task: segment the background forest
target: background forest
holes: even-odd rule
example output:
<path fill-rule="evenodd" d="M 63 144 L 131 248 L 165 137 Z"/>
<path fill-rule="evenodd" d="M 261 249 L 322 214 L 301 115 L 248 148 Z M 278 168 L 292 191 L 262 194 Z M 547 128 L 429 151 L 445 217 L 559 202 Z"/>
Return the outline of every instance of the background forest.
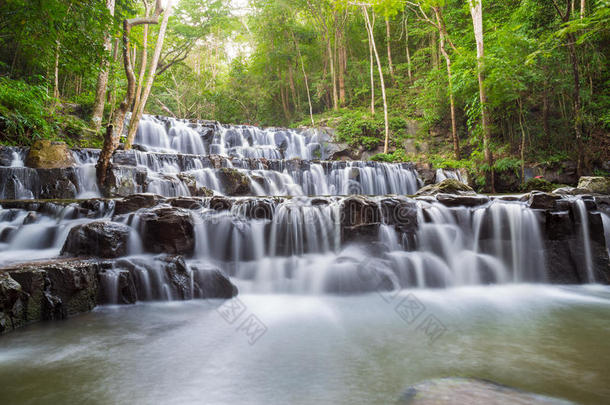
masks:
<path fill-rule="evenodd" d="M 274 126 L 335 126 L 339 139 L 383 161 L 427 161 L 439 167 L 464 167 L 478 172 L 480 186 L 486 182 L 485 174 L 494 170 L 520 172 L 525 164 L 574 161 L 579 172 L 608 175 L 610 155 L 610 0 L 508 0 L 504 1 L 436 0 L 379 0 L 364 2 L 337 0 L 176 0 L 167 12 L 166 33 L 162 22 L 132 26 L 129 52 L 137 81 L 136 99 L 127 109 L 191 119 L 210 119 L 228 123 Z M 123 21 L 138 17 L 150 18 L 156 11 L 153 0 L 110 0 L 93 2 L 81 0 L 1 0 L 0 7 L 0 127 L 2 144 L 28 144 L 39 138 L 61 139 L 73 146 L 102 146 L 105 124 L 113 121 L 128 88 L 123 53 Z"/>

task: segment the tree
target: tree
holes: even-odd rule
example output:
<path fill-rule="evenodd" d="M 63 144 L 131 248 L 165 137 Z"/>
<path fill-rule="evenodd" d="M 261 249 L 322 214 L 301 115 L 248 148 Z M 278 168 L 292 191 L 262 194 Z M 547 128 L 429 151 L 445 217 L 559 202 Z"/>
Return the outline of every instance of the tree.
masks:
<path fill-rule="evenodd" d="M 104 44 L 105 56 L 102 60 L 96 86 L 96 93 L 91 120 L 95 130 L 99 130 L 101 126 L 106 96 L 106 90 L 109 73 L 109 63 L 108 59 L 111 46 L 111 30 L 109 29 L 106 33 L 104 39 Z M 109 15 L 113 17 L 115 8 L 115 0 L 106 0 L 106 5 Z"/>
<path fill-rule="evenodd" d="M 131 59 L 130 36 L 131 29 L 135 26 L 149 24 L 157 24 L 159 17 L 163 11 L 161 0 L 156 0 L 155 11 L 152 17 L 139 17 L 131 19 L 125 19 L 123 22 L 123 61 L 128 83 L 125 97 L 121 103 L 112 124 L 108 125 L 106 132 L 102 149 L 96 165 L 96 170 L 99 186 L 105 186 L 108 171 L 113 153 L 117 149 L 119 141 L 123 128 L 126 114 L 135 97 L 136 80 Z"/>
<path fill-rule="evenodd" d="M 483 134 L 483 144 L 485 159 L 490 171 L 490 177 L 491 191 L 495 193 L 493 162 L 493 158 L 490 146 L 490 141 L 491 133 L 488 119 L 487 103 L 487 99 L 484 80 L 485 76 L 483 28 L 482 5 L 481 0 L 468 0 L 469 2 L 476 43 L 477 63 L 477 75 L 479 86 L 479 98 L 481 106 L 481 122 Z"/>

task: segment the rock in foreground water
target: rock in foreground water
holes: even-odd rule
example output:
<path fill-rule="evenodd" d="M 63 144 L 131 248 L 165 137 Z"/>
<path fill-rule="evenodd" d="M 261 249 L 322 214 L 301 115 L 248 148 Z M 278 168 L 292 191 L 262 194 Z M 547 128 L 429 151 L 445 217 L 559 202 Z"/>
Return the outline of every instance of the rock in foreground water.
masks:
<path fill-rule="evenodd" d="M 489 381 L 466 378 L 443 378 L 441 379 L 429 380 L 409 387 L 404 393 L 398 402 L 399 405 L 462 405 L 466 404 L 509 405 L 521 404 L 526 405 L 547 404 L 566 405 L 572 402 L 526 392 Z"/>

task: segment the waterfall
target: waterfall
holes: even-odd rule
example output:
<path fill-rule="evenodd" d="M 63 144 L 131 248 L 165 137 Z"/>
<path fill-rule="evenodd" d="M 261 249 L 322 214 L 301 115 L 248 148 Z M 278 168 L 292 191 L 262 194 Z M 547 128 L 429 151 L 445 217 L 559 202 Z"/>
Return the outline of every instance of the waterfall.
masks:
<path fill-rule="evenodd" d="M 582 241 L 582 248 L 584 253 L 585 267 L 588 282 L 592 283 L 595 282 L 595 278 L 593 270 L 591 243 L 589 231 L 589 223 L 588 214 L 585 203 L 582 199 L 577 199 L 574 201 L 580 222 Z"/>

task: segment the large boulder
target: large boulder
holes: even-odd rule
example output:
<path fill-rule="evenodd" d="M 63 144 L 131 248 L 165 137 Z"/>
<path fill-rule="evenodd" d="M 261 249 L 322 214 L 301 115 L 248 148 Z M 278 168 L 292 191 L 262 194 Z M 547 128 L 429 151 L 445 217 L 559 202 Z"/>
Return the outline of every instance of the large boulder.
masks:
<path fill-rule="evenodd" d="M 62 255 L 81 256 L 90 256 L 106 258 L 114 258 L 126 255 L 131 228 L 126 225 L 109 221 L 96 221 L 90 223 L 76 226 L 70 230 L 61 252 Z"/>
<path fill-rule="evenodd" d="M 181 173 L 176 176 L 184 183 L 184 184 L 190 192 L 191 196 L 204 197 L 210 197 L 214 195 L 214 192 L 208 188 L 200 185 L 192 174 L 185 173 Z"/>
<path fill-rule="evenodd" d="M 444 205 L 450 207 L 464 206 L 471 207 L 477 206 L 485 204 L 489 201 L 489 197 L 481 195 L 462 195 L 444 194 L 440 193 L 436 195 L 437 202 L 438 201 Z"/>
<path fill-rule="evenodd" d="M 48 169 L 57 168 L 65 168 L 75 166 L 76 162 L 68 146 L 63 142 L 55 142 L 48 140 L 38 140 L 31 146 L 25 162 L 28 167 Z"/>
<path fill-rule="evenodd" d="M 157 253 L 178 254 L 192 255 L 195 245 L 195 237 L 193 219 L 189 211 L 181 208 L 165 207 L 161 207 L 146 212 L 142 214 L 141 218 L 143 229 L 143 241 L 145 249 L 151 252 Z"/>
<path fill-rule="evenodd" d="M 558 404 L 566 405 L 572 403 L 564 400 L 534 394 L 489 381 L 469 378 L 459 378 L 455 377 L 430 380 L 419 383 L 408 388 L 399 399 L 398 404 L 405 405 L 443 405 L 466 404 L 487 404 L 502 405 L 525 404 L 543 404 L 547 405 Z"/>
<path fill-rule="evenodd" d="M 74 170 L 73 168 L 67 168 L 63 169 L 57 168 L 55 169 L 40 169 L 36 170 L 38 177 L 38 182 L 40 186 L 38 198 L 43 199 L 74 199 L 78 193 L 76 185 L 77 182 Z"/>
<path fill-rule="evenodd" d="M 549 210 L 555 209 L 557 201 L 562 198 L 560 195 L 550 193 L 542 192 L 531 192 L 527 201 L 530 208 L 535 209 L 545 209 Z"/>
<path fill-rule="evenodd" d="M 580 178 L 578 184 L 578 189 L 584 189 L 594 193 L 605 194 L 610 194 L 610 177 L 592 176 L 584 176 Z"/>
<path fill-rule="evenodd" d="M 222 168 L 218 170 L 217 175 L 220 182 L 226 195 L 233 196 L 243 196 L 251 194 L 250 185 L 250 180 L 244 173 L 232 168 Z"/>
<path fill-rule="evenodd" d="M 421 196 L 430 196 L 438 194 L 446 194 L 469 195 L 476 195 L 475 191 L 469 186 L 463 183 L 456 179 L 449 178 L 444 180 L 439 183 L 426 186 L 417 191 L 416 195 Z"/>
<path fill-rule="evenodd" d="M 212 299 L 217 298 L 232 298 L 238 294 L 238 289 L 220 269 L 212 266 L 201 264 L 193 264 L 192 268 L 194 284 L 194 298 L 208 298 Z"/>
<path fill-rule="evenodd" d="M 23 315 L 23 303 L 27 296 L 23 291 L 20 285 L 15 280 L 11 278 L 9 274 L 0 273 L 0 334 L 6 331 L 14 329 L 19 326 L 22 321 Z"/>

